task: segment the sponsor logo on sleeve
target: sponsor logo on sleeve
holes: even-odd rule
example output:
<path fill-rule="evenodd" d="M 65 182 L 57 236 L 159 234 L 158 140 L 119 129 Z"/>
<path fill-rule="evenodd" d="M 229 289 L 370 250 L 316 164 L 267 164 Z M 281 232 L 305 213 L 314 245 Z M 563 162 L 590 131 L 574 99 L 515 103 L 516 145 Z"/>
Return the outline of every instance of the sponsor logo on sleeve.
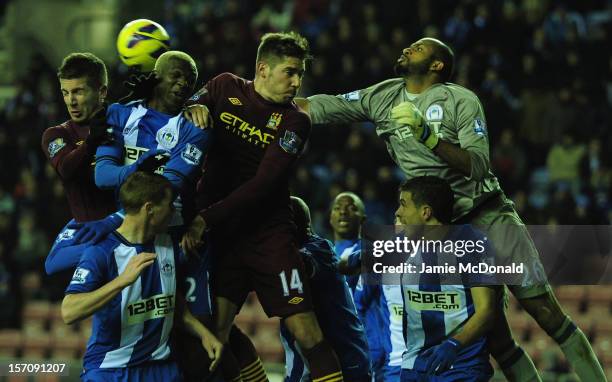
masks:
<path fill-rule="evenodd" d="M 441 106 L 437 104 L 433 104 L 427 108 L 425 115 L 426 115 L 426 119 L 429 121 L 441 121 L 443 118 L 443 110 Z"/>
<path fill-rule="evenodd" d="M 64 147 L 66 146 L 66 144 L 62 138 L 57 138 L 55 139 L 49 143 L 48 148 L 49 157 L 52 158 Z"/>
<path fill-rule="evenodd" d="M 295 132 L 287 130 L 281 138 L 280 137 L 279 143 L 282 149 L 286 152 L 290 154 L 297 154 L 300 150 L 302 144 L 302 140 Z"/>
<path fill-rule="evenodd" d="M 478 135 L 483 136 L 486 134 L 485 125 L 484 121 L 478 118 L 477 118 L 475 119 L 474 120 L 474 132 Z"/>
<path fill-rule="evenodd" d="M 228 97 L 229 102 L 234 105 L 236 106 L 240 106 L 243 105 L 241 101 L 237 98 L 233 97 Z"/>
<path fill-rule="evenodd" d="M 181 154 L 181 158 L 187 163 L 191 165 L 199 165 L 202 155 L 202 151 L 194 145 L 189 143 L 187 143 L 184 150 L 183 150 Z"/>
<path fill-rule="evenodd" d="M 84 284 L 86 281 L 86 279 L 90 272 L 88 269 L 82 268 L 80 268 L 80 267 L 76 269 L 74 273 L 70 284 Z"/>
<path fill-rule="evenodd" d="M 358 90 L 352 92 L 343 94 L 342 96 L 345 100 L 350 101 L 358 101 L 360 98 L 360 93 Z"/>

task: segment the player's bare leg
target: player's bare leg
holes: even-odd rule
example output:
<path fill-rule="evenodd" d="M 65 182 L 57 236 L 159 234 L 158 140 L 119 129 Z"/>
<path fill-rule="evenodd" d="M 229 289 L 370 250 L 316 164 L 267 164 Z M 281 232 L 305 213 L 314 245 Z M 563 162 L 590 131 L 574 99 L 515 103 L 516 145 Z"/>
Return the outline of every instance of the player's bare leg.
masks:
<path fill-rule="evenodd" d="M 543 330 L 558 343 L 568 361 L 582 382 L 592 382 L 607 381 L 604 372 L 595 355 L 589 342 L 584 334 L 569 317 L 564 313 L 553 292 L 551 291 L 542 295 L 528 298 L 522 298 L 518 300 L 521 305 L 536 321 Z"/>
<path fill-rule="evenodd" d="M 312 312 L 298 313 L 284 319 L 287 328 L 299 345 L 303 355 L 307 359 L 310 369 L 312 382 L 334 382 L 343 381 L 341 369 L 336 353 L 328 342 L 324 340 L 323 335 L 316 318 L 315 314 Z"/>
<path fill-rule="evenodd" d="M 529 355 L 514 341 L 511 330 L 507 321 L 504 307 L 500 304 L 499 310 L 495 317 L 495 323 L 489 335 L 488 348 L 492 355 L 500 366 L 504 375 L 509 382 L 540 382 L 542 381 Z"/>

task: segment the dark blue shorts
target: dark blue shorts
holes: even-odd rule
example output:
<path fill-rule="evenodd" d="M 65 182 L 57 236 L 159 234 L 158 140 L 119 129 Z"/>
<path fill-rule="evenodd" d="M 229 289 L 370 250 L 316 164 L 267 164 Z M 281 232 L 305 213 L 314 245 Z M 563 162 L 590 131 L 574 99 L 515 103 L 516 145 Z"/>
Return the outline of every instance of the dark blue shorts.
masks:
<path fill-rule="evenodd" d="M 85 382 L 146 382 L 152 381 L 169 382 L 174 382 L 183 381 L 177 365 L 173 362 L 150 363 L 139 366 L 128 367 L 124 368 L 93 369 L 85 371 L 81 375 L 81 380 Z"/>
<path fill-rule="evenodd" d="M 459 368 L 447 370 L 439 375 L 430 376 L 422 372 L 406 369 L 401 369 L 401 382 L 485 382 L 490 380 L 493 375 L 492 367 L 487 367 Z"/>

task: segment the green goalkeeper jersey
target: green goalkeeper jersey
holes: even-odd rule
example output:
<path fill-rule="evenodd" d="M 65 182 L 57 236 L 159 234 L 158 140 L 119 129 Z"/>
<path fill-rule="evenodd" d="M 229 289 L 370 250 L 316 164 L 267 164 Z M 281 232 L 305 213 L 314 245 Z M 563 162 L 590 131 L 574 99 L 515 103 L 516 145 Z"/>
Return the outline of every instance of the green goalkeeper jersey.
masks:
<path fill-rule="evenodd" d="M 310 102 L 310 114 L 314 124 L 342 123 L 368 121 L 375 123 L 377 134 L 385 141 L 389 154 L 408 178 L 429 175 L 446 179 L 450 184 L 455 194 L 454 219 L 462 217 L 494 194 L 502 194 L 497 178 L 491 173 L 489 155 L 489 145 L 483 108 L 477 96 L 472 91 L 453 83 L 435 84 L 420 94 L 409 94 L 405 89 L 404 79 L 394 78 L 374 85 L 367 88 L 340 95 L 315 95 L 308 98 Z M 413 137 L 409 127 L 395 122 L 390 118 L 391 108 L 405 101 L 411 101 L 419 108 L 433 132 L 445 141 L 455 144 L 468 151 L 471 158 L 471 173 L 468 177 L 450 165 Z"/>

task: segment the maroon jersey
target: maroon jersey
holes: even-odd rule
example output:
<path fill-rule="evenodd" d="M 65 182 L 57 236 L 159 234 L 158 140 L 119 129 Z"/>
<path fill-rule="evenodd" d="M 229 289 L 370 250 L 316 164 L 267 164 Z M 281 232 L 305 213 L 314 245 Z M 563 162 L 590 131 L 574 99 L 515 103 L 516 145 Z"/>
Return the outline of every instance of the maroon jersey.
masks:
<path fill-rule="evenodd" d="M 189 102 L 203 104 L 208 107 L 214 120 L 213 143 L 208 155 L 200 191 L 204 193 L 204 209 L 201 213 L 208 225 L 213 227 L 220 223 L 227 223 L 229 219 L 250 224 L 257 222 L 257 226 L 262 228 L 282 222 L 291 222 L 289 202 L 289 175 L 309 136 L 311 128 L 310 118 L 293 103 L 284 105 L 269 102 L 255 92 L 254 83 L 227 72 L 212 79 Z"/>
<path fill-rule="evenodd" d="M 88 221 L 101 219 L 117 210 L 113 191 L 104 191 L 97 188 L 94 181 L 95 148 L 91 148 L 84 142 L 89 133 L 89 127 L 77 124 L 71 121 L 67 121 L 60 125 L 48 128 L 43 134 L 41 146 L 44 153 L 61 179 L 64 187 L 73 218 L 78 222 Z"/>

